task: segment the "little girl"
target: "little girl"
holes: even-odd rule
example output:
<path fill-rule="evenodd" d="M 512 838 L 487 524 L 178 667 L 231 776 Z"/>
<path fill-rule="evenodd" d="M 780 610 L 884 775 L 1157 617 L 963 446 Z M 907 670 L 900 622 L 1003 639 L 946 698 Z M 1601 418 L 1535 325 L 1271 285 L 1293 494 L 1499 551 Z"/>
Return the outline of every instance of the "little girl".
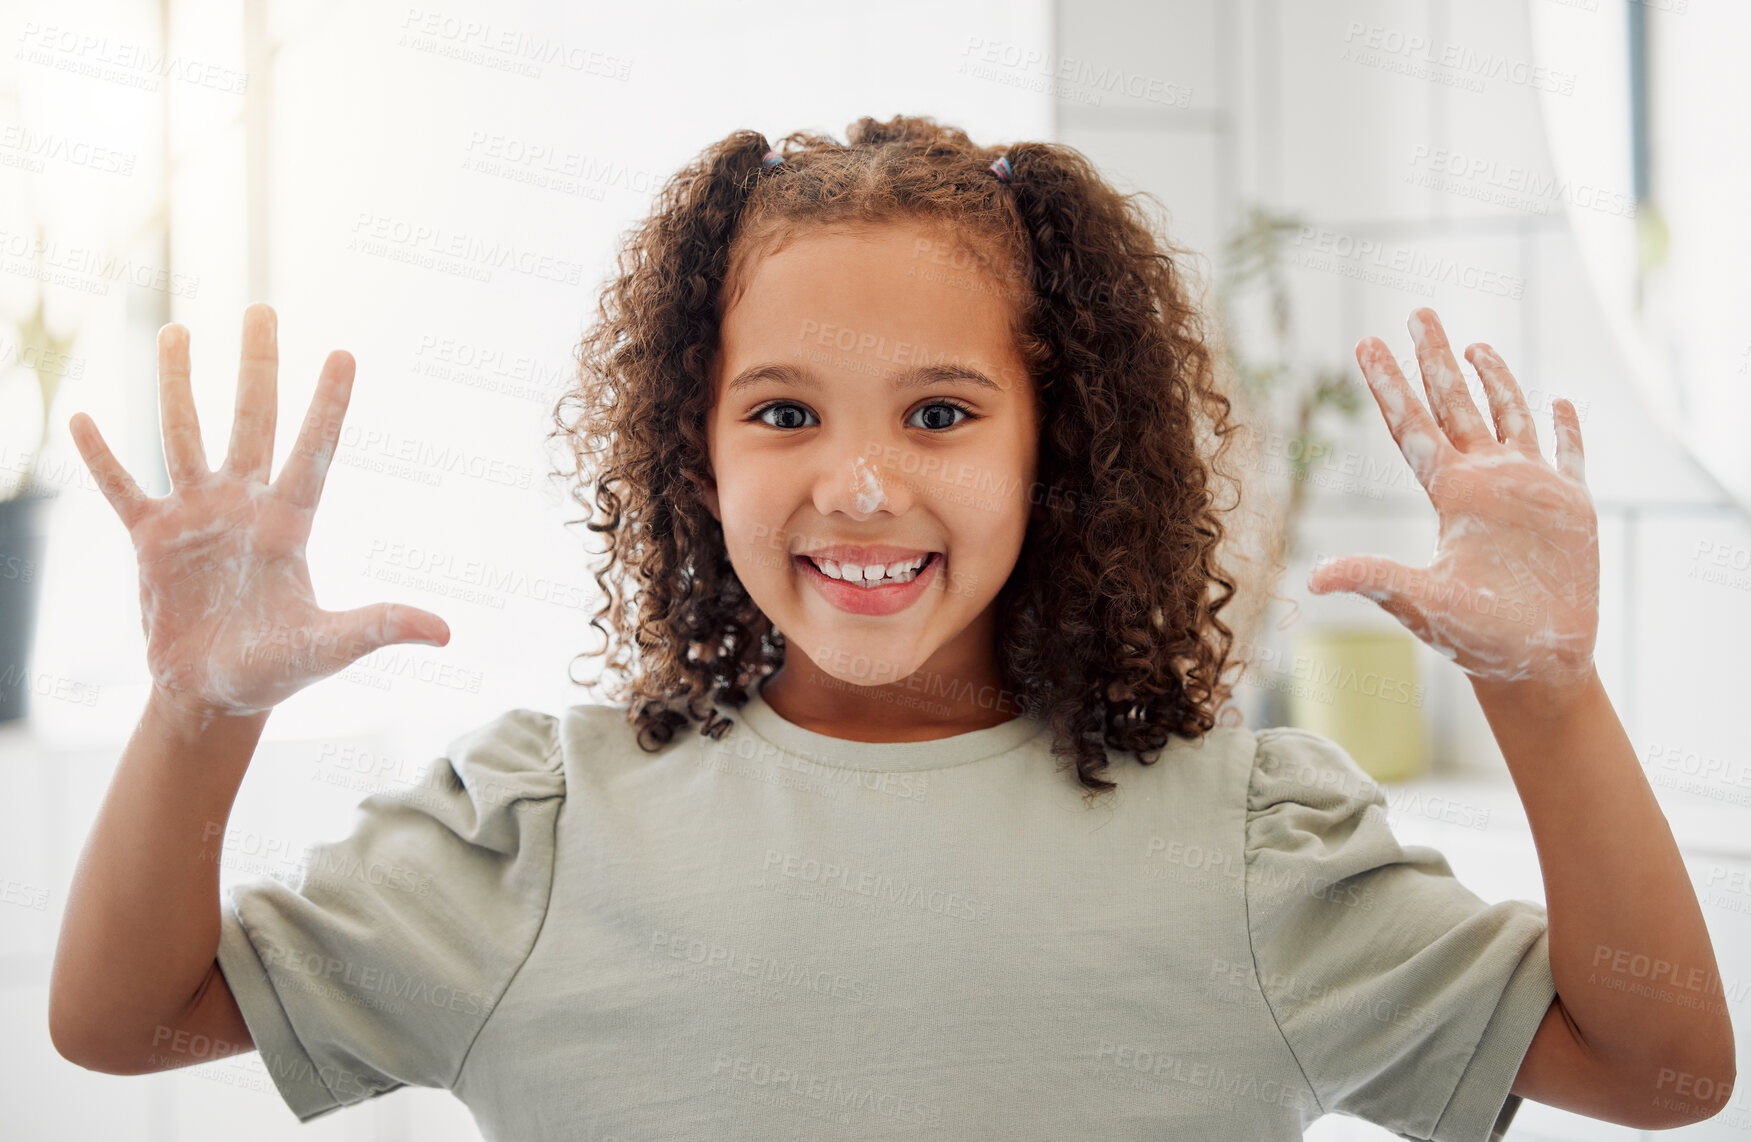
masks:
<path fill-rule="evenodd" d="M 297 884 L 262 878 L 218 898 L 217 858 L 236 791 L 273 705 L 381 645 L 449 640 L 438 616 L 389 603 L 336 614 L 316 607 L 303 551 L 354 378 L 351 356 L 331 354 L 292 455 L 274 482 L 275 314 L 250 306 L 229 454 L 208 470 L 189 394 L 186 331 L 160 331 L 160 391 L 171 494 L 145 498 L 81 413 L 70 430 L 138 549 L 153 692 L 89 838 L 58 945 L 49 1017 L 57 1050 L 89 1069 L 133 1075 L 254 1050 L 301 1122 L 408 1084 L 452 1090 L 490 1139 L 1294 1139 L 1323 1113 L 1354 1114 L 1408 1139 L 1500 1139 L 1523 1096 L 1644 1129 L 1706 1119 L 1732 1089 L 1735 1050 L 1707 932 L 1676 847 L 1593 668 L 1599 562 L 1574 407 L 1557 403 L 1556 465 L 1545 462 L 1519 386 L 1486 345 L 1470 348 L 1496 423 L 1484 423 L 1432 311 L 1410 319 L 1430 408 L 1415 397 L 1378 338 L 1357 351 L 1387 424 L 1441 516 L 1440 544 L 1425 570 L 1358 556 L 1316 568 L 1310 589 L 1364 592 L 1468 673 L 1527 805 L 1549 901 L 1486 903 L 1457 882 L 1440 852 L 1394 840 L 1383 793 L 1339 745 L 1304 730 L 1219 725 L 1231 692 L 1217 463 L 1232 429 L 1200 318 L 1162 237 L 1075 149 L 1037 142 L 988 149 L 925 117 L 854 123 L 847 139 L 732 133 L 675 176 L 625 249 L 556 420 L 578 463 L 574 494 L 609 545 L 599 578 L 613 703 L 508 712 L 453 741 L 415 789 L 366 797 L 350 837 L 312 846 Z"/>

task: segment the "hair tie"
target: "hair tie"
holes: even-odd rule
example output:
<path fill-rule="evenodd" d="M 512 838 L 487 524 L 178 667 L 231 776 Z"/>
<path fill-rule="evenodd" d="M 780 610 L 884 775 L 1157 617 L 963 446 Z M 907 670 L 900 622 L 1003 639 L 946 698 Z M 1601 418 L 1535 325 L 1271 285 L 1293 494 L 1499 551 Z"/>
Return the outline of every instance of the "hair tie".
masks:
<path fill-rule="evenodd" d="M 784 157 L 775 149 L 769 149 L 765 154 L 762 161 L 763 169 L 770 169 L 780 164 L 784 161 Z"/>
<path fill-rule="evenodd" d="M 988 169 L 1002 182 L 1009 183 L 1013 172 L 1006 154 L 993 162 Z"/>

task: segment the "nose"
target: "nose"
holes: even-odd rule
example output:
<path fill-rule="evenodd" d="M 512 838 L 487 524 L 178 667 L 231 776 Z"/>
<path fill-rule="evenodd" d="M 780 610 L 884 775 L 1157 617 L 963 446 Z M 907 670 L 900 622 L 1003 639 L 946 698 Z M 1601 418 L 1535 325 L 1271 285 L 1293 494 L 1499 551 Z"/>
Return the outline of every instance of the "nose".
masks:
<path fill-rule="evenodd" d="M 878 442 L 862 441 L 831 448 L 814 483 L 815 508 L 824 515 L 838 512 L 861 522 L 881 514 L 899 516 L 909 510 L 913 496 L 907 482 L 889 466 L 881 464 L 887 449 Z"/>

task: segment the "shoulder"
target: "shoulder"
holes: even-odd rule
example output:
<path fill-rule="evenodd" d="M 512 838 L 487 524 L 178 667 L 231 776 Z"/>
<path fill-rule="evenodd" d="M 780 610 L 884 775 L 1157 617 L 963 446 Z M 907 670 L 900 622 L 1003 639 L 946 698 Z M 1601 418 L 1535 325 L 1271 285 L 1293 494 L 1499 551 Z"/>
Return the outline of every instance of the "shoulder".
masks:
<path fill-rule="evenodd" d="M 452 737 L 445 754 L 449 770 L 477 803 L 505 806 L 521 801 L 563 796 L 565 790 L 559 718 L 541 711 L 519 706 Z"/>
<path fill-rule="evenodd" d="M 1339 743 L 1311 731 L 1293 727 L 1274 727 L 1253 732 L 1254 749 L 1248 787 L 1248 808 L 1251 813 L 1262 813 L 1288 802 L 1311 809 L 1350 812 L 1358 812 L 1370 804 L 1386 805 L 1382 788 Z"/>
<path fill-rule="evenodd" d="M 1145 770 L 1166 770 L 1182 783 L 1202 780 L 1223 790 L 1226 801 L 1243 792 L 1249 812 L 1262 812 L 1283 801 L 1329 806 L 1370 801 L 1380 796 L 1380 787 L 1340 744 L 1313 732 L 1295 727 L 1216 727 L 1193 739 L 1174 739 L 1157 763 Z M 1130 756 L 1108 747 L 1109 765 Z"/>
<path fill-rule="evenodd" d="M 1258 731 L 1246 796 L 1246 849 L 1251 860 L 1268 853 L 1273 860 L 1334 865 L 1353 871 L 1403 859 L 1403 853 L 1389 828 L 1385 792 L 1339 742 L 1300 728 L 1280 727 Z"/>

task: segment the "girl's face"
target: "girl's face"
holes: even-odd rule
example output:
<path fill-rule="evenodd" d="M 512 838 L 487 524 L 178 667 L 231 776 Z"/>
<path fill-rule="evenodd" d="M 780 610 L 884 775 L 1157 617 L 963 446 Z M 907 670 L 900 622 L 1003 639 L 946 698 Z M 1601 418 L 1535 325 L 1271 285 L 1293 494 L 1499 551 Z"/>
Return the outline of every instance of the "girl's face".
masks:
<path fill-rule="evenodd" d="M 787 640 L 786 672 L 815 676 L 798 654 L 830 678 L 858 687 L 891 686 L 923 669 L 931 687 L 996 684 L 994 598 L 1014 568 L 1029 520 L 1037 452 L 1037 418 L 1032 384 L 1008 331 L 1015 299 L 952 237 L 924 225 L 896 224 L 859 232 L 835 228 L 809 233 L 747 267 L 744 292 L 725 314 L 713 375 L 714 395 L 708 434 L 714 484 L 706 501 L 724 529 L 729 559 L 752 598 Z M 880 570 L 889 585 L 863 586 L 850 577 L 873 578 Z"/>

